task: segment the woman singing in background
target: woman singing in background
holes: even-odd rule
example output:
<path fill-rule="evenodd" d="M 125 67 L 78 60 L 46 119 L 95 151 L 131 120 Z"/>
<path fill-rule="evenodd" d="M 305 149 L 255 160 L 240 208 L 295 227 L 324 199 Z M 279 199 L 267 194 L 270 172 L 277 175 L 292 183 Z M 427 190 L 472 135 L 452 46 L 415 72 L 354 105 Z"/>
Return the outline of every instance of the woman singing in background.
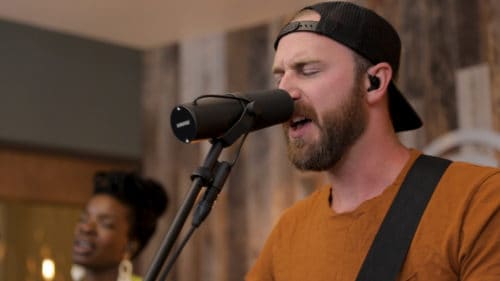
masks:
<path fill-rule="evenodd" d="M 73 261 L 75 265 L 72 269 L 72 276 L 75 281 L 131 281 L 142 280 L 137 276 L 133 275 L 131 259 L 135 258 L 145 246 L 155 231 L 158 219 L 164 212 L 168 203 L 168 196 L 160 184 L 150 179 L 144 179 L 132 173 L 112 171 L 96 173 L 94 180 L 94 191 L 84 210 L 75 228 L 75 235 L 73 247 Z"/>

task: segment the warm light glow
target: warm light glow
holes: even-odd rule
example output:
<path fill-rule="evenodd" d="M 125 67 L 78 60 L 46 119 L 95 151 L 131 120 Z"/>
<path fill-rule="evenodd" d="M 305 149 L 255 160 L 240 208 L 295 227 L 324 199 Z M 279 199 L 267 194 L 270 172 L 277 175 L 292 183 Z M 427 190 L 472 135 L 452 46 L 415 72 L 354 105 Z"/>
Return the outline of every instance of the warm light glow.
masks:
<path fill-rule="evenodd" d="M 55 264 L 53 260 L 49 259 L 44 259 L 42 262 L 42 276 L 44 280 L 53 280 L 55 275 Z"/>

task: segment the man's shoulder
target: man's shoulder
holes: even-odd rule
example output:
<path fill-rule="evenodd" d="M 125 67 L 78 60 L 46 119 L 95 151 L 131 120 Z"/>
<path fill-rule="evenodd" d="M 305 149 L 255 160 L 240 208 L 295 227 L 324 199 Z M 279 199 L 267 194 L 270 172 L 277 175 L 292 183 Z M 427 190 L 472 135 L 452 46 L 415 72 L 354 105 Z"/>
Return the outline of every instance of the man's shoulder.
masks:
<path fill-rule="evenodd" d="M 445 173 L 444 176 L 456 179 L 466 180 L 479 181 L 480 182 L 492 178 L 496 180 L 500 180 L 500 168 L 496 167 L 484 166 L 466 162 L 458 161 L 453 162 Z"/>
<path fill-rule="evenodd" d="M 461 198 L 473 197 L 483 193 L 498 197 L 500 196 L 500 168 L 495 167 L 483 166 L 466 162 L 454 161 L 448 168 L 441 179 L 437 189 L 438 193 L 447 193 L 452 198 L 463 197 Z"/>

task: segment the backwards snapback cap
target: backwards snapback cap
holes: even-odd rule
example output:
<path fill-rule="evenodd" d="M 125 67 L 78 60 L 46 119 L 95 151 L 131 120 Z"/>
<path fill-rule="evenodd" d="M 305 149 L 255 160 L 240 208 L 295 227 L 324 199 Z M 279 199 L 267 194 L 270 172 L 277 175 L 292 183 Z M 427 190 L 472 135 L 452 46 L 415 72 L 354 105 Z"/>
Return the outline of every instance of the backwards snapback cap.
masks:
<path fill-rule="evenodd" d="M 348 47 L 374 64 L 382 62 L 387 62 L 392 68 L 394 75 L 398 73 L 401 48 L 401 41 L 395 29 L 384 19 L 372 11 L 349 2 L 325 2 L 306 7 L 301 10 L 315 10 L 320 16 L 320 21 L 292 21 L 282 28 L 275 41 L 274 48 L 276 49 L 281 38 L 293 32 L 313 32 L 330 38 Z M 388 87 L 389 99 L 389 110 L 393 126 L 396 132 L 416 129 L 422 126 L 422 122 L 418 115 L 396 86 L 392 80 Z"/>

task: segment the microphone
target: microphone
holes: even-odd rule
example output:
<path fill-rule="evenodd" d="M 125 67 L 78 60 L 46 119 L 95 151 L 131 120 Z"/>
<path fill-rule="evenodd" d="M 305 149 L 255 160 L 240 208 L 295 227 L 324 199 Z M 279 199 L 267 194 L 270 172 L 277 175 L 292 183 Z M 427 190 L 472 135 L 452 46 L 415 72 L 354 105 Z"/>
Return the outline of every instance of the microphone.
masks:
<path fill-rule="evenodd" d="M 220 137 L 232 127 L 242 116 L 245 112 L 246 108 L 250 109 L 248 113 L 252 115 L 253 119 L 253 125 L 249 131 L 258 130 L 287 121 L 293 113 L 294 105 L 293 100 L 286 91 L 279 89 L 256 91 L 252 92 L 220 95 L 214 95 L 200 96 L 192 102 L 176 106 L 171 113 L 171 127 L 176 137 L 180 140 L 187 143 L 197 140 Z"/>

